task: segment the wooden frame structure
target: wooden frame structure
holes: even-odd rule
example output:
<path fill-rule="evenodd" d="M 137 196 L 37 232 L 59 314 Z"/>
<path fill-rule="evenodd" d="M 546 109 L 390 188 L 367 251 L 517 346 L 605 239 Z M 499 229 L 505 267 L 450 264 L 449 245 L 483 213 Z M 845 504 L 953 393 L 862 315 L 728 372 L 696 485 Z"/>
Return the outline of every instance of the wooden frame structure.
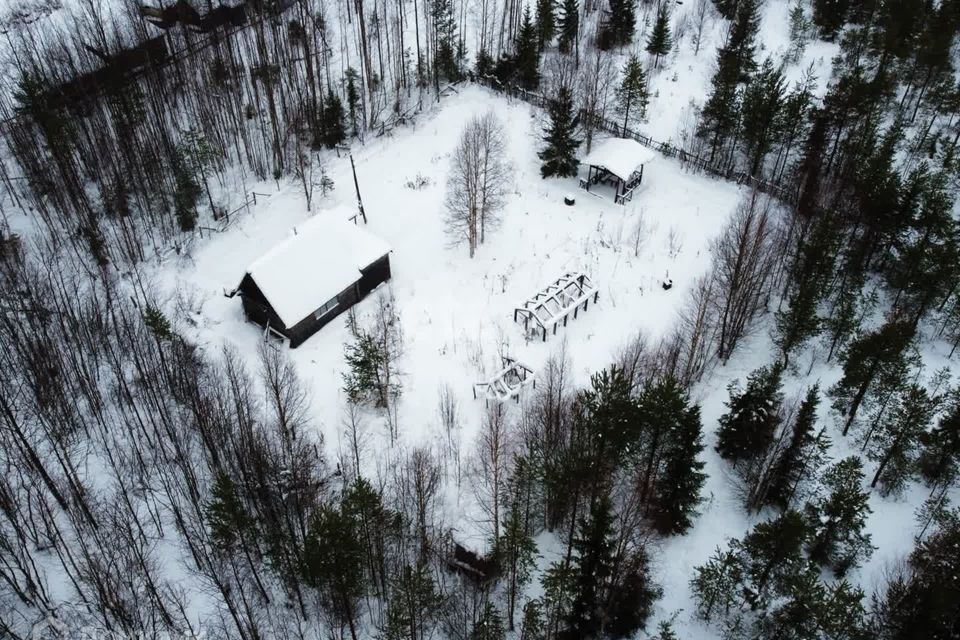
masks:
<path fill-rule="evenodd" d="M 579 183 L 581 188 L 589 192 L 592 185 L 602 183 L 611 185 L 615 188 L 614 203 L 623 205 L 632 200 L 634 189 L 641 184 L 643 176 L 643 165 L 640 165 L 638 170 L 634 171 L 626 181 L 602 166 L 594 165 L 589 165 L 587 180 L 580 179 Z"/>
<path fill-rule="evenodd" d="M 552 282 L 526 301 L 522 306 L 514 309 L 514 322 L 523 322 L 524 331 L 528 335 L 542 333 L 542 340 L 546 341 L 548 331 L 552 330 L 554 336 L 561 321 L 565 328 L 571 313 L 575 319 L 581 307 L 585 312 L 591 300 L 595 303 L 598 299 L 599 292 L 588 276 L 580 272 L 569 272 Z"/>
<path fill-rule="evenodd" d="M 581 162 L 589 166 L 587 178 L 579 181 L 580 187 L 589 192 L 592 186 L 601 183 L 614 187 L 614 203 L 623 205 L 632 200 L 635 190 L 642 182 L 645 164 L 654 159 L 655 153 L 634 139 L 613 137 L 598 141 L 590 152 Z"/>
<path fill-rule="evenodd" d="M 519 402 L 520 391 L 527 385 L 531 385 L 535 388 L 534 372 L 531 368 L 519 361 L 506 356 L 501 358 L 503 367 L 494 377 L 487 381 L 474 384 L 473 389 L 474 400 L 481 396 L 487 401 L 493 400 L 497 402 L 503 402 L 511 398 L 515 399 Z"/>

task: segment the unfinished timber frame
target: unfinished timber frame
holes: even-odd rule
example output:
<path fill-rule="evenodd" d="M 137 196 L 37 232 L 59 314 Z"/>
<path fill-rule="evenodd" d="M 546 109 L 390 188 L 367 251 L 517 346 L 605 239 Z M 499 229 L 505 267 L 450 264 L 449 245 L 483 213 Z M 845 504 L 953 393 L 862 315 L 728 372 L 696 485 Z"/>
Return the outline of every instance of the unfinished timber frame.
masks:
<path fill-rule="evenodd" d="M 486 402 L 492 401 L 501 402 L 514 398 L 519 402 L 519 397 L 522 389 L 526 386 L 532 384 L 535 389 L 535 380 L 533 370 L 521 362 L 509 357 L 505 356 L 502 359 L 502 368 L 494 377 L 487 381 L 474 384 L 473 389 L 474 400 L 483 397 Z"/>
<path fill-rule="evenodd" d="M 549 331 L 555 335 L 560 322 L 565 327 L 571 314 L 575 319 L 580 310 L 586 311 L 591 300 L 595 303 L 598 299 L 599 293 L 588 276 L 580 272 L 571 272 L 565 274 L 528 299 L 522 306 L 514 309 L 514 322 L 522 322 L 525 331 L 528 336 L 540 334 L 545 342 Z"/>

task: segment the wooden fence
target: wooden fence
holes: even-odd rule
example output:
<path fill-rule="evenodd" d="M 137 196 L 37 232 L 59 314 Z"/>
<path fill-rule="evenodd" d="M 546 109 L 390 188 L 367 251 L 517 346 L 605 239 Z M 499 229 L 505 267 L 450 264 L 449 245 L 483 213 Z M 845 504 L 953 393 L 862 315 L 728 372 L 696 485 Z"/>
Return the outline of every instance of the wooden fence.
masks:
<path fill-rule="evenodd" d="M 681 163 L 698 171 L 748 187 L 771 196 L 789 204 L 796 204 L 796 193 L 774 182 L 756 177 L 730 167 L 726 167 L 666 142 L 661 142 L 625 127 L 609 119 L 581 110 L 580 114 L 581 122 L 590 120 L 596 130 L 600 130 L 616 136 L 633 139 L 645 146 L 670 158 L 677 158 Z M 545 109 L 549 107 L 551 100 L 544 95 L 512 85 L 503 85 L 494 76 L 485 76 L 477 78 L 481 84 L 495 91 Z"/>

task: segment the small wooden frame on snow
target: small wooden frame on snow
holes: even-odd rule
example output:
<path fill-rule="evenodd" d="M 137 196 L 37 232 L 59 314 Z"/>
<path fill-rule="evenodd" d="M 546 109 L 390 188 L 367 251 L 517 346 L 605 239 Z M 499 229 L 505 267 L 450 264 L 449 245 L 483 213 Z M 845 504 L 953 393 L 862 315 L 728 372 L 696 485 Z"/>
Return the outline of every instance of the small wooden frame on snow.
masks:
<path fill-rule="evenodd" d="M 555 334 L 560 321 L 565 326 L 570 315 L 576 318 L 581 306 L 585 312 L 591 299 L 597 301 L 599 293 L 587 275 L 579 272 L 571 272 L 564 275 L 527 300 L 522 306 L 515 309 L 513 322 L 518 322 L 522 319 L 525 332 L 529 335 L 541 332 L 544 342 L 550 329 Z"/>
<path fill-rule="evenodd" d="M 492 400 L 501 402 L 515 397 L 519 402 L 519 395 L 523 387 L 529 384 L 535 386 L 534 371 L 524 364 L 510 357 L 502 357 L 503 368 L 489 381 L 474 384 L 473 389 L 474 400 L 481 396 L 487 401 Z"/>

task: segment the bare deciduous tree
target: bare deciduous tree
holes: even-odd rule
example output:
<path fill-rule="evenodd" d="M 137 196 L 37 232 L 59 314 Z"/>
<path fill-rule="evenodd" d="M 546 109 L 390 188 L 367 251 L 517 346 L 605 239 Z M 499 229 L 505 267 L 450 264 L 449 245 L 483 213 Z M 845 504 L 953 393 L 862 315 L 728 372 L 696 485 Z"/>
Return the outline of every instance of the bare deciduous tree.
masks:
<path fill-rule="evenodd" d="M 487 518 L 495 548 L 500 537 L 501 507 L 509 470 L 509 440 L 507 418 L 504 406 L 498 402 L 489 406 L 486 412 L 478 443 L 475 471 L 477 478 L 474 488 L 478 502 Z"/>
<path fill-rule="evenodd" d="M 485 241 L 486 231 L 495 227 L 500 221 L 499 215 L 504 205 L 510 176 L 510 166 L 506 157 L 506 137 L 502 126 L 492 111 L 468 121 L 453 155 L 445 200 L 447 232 L 454 243 L 467 242 L 471 259 L 475 254 L 477 246 Z"/>
<path fill-rule="evenodd" d="M 746 334 L 757 315 L 764 307 L 769 296 L 772 276 L 776 271 L 779 249 L 778 233 L 771 200 L 754 191 L 737 209 L 729 222 L 711 247 L 714 257 L 713 271 L 714 291 L 718 325 L 717 356 L 725 363 L 741 338 Z"/>

